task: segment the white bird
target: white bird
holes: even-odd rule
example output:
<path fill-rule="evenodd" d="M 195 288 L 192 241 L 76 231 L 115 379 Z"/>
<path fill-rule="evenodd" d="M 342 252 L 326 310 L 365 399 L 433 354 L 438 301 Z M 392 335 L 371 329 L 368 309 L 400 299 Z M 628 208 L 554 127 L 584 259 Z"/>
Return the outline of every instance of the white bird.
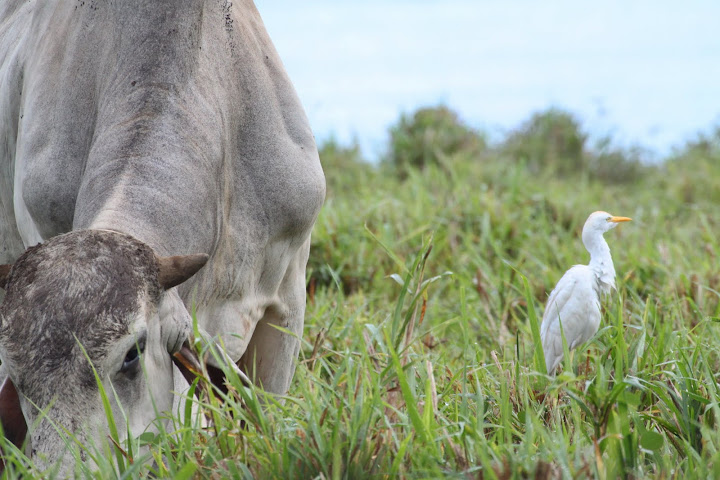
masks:
<path fill-rule="evenodd" d="M 582 240 L 591 257 L 589 265 L 575 265 L 566 272 L 550 294 L 543 317 L 540 334 L 548 373 L 552 375 L 564 356 L 561 331 L 561 324 L 569 350 L 574 349 L 592 337 L 598 330 L 601 318 L 600 299 L 615 288 L 615 272 L 609 247 L 603 236 L 604 233 L 614 228 L 621 222 L 631 221 L 629 217 L 618 217 L 602 211 L 597 211 L 590 215 L 584 225 L 582 233 Z"/>

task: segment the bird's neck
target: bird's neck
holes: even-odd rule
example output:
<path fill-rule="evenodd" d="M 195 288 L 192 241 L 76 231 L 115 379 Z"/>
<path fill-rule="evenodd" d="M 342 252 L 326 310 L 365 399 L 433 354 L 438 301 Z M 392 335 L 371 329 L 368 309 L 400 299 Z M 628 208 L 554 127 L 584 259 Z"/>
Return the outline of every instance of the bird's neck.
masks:
<path fill-rule="evenodd" d="M 609 247 L 607 243 L 602 235 L 595 235 L 583 239 L 585 246 L 590 254 L 591 258 L 589 265 L 592 270 L 596 272 L 603 293 L 609 293 L 610 290 L 615 287 L 615 271 Z"/>

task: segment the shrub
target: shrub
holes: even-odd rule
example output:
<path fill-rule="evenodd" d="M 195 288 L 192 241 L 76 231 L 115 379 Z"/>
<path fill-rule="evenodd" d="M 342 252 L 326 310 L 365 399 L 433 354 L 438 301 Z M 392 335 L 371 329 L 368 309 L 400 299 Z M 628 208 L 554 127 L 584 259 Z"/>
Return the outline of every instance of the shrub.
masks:
<path fill-rule="evenodd" d="M 349 146 L 343 146 L 334 138 L 330 138 L 319 147 L 319 155 L 326 178 L 327 196 L 331 197 L 341 193 L 346 195 L 356 191 L 359 185 L 365 184 L 371 175 L 375 173 L 374 167 L 363 159 L 359 146 L 356 142 Z"/>
<path fill-rule="evenodd" d="M 697 203 L 703 201 L 715 203 L 720 202 L 720 125 L 709 134 L 699 134 L 697 138 L 689 141 L 666 162 L 658 180 L 662 189 L 674 195 L 685 203 Z"/>
<path fill-rule="evenodd" d="M 384 162 L 391 164 L 402 177 L 406 177 L 409 169 L 422 169 L 431 164 L 441 165 L 441 159 L 461 153 L 476 155 L 482 152 L 486 147 L 485 139 L 475 130 L 463 123 L 455 112 L 445 106 L 439 106 L 418 109 L 413 115 L 403 114 L 398 123 L 390 128 L 390 147 Z"/>
<path fill-rule="evenodd" d="M 588 175 L 592 178 L 605 183 L 621 184 L 626 183 L 634 183 L 644 176 L 651 167 L 642 162 L 642 158 L 646 151 L 639 147 L 633 147 L 626 149 L 611 147 L 611 141 L 609 138 L 601 141 L 592 152 L 586 152 L 585 162 Z"/>
<path fill-rule="evenodd" d="M 517 130 L 511 133 L 500 148 L 501 152 L 516 160 L 525 162 L 530 171 L 535 174 L 545 172 L 555 176 L 568 177 L 575 175 L 585 175 L 592 179 L 607 183 L 629 183 L 637 181 L 648 170 L 641 160 L 642 149 L 635 147 L 628 149 L 613 147 L 610 137 L 599 141 L 594 148 L 587 148 L 588 135 L 582 131 L 579 121 L 570 113 L 552 108 L 545 111 L 536 113 Z"/>
<path fill-rule="evenodd" d="M 503 152 L 516 159 L 525 161 L 530 169 L 535 173 L 545 170 L 549 170 L 556 174 L 565 175 L 583 172 L 585 168 L 584 148 L 588 136 L 581 131 L 578 120 L 570 113 L 553 108 L 543 112 L 536 113 L 516 131 L 511 133 L 501 148 Z"/>

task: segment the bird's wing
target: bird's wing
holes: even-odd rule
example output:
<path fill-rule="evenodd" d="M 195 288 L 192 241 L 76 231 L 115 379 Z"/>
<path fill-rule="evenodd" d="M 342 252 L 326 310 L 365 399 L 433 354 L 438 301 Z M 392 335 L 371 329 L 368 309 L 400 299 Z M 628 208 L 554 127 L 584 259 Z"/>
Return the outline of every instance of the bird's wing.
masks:
<path fill-rule="evenodd" d="M 541 327 L 541 336 L 547 334 L 548 330 L 553 324 L 557 322 L 558 315 L 562 308 L 573 295 L 575 289 L 582 274 L 582 265 L 576 265 L 567 271 L 560 280 L 552 291 L 546 304 L 546 308 L 544 312 Z"/>
<path fill-rule="evenodd" d="M 600 317 L 599 299 L 595 284 L 594 274 L 590 268 L 584 265 L 576 265 L 567 271 L 550 294 L 543 317 L 541 328 L 541 335 L 548 371 L 552 373 L 562 359 L 563 353 L 560 326 L 561 321 L 567 343 L 571 350 L 588 339 L 596 332 Z"/>

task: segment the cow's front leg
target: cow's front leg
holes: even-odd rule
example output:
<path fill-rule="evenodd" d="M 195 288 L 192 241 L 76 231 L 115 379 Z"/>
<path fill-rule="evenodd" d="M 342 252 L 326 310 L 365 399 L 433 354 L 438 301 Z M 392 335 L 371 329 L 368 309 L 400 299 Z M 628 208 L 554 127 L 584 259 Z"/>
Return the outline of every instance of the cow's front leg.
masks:
<path fill-rule="evenodd" d="M 268 392 L 279 394 L 287 393 L 294 373 L 302 336 L 304 321 L 306 295 L 305 284 L 305 273 L 310 243 L 309 238 L 291 262 L 278 293 L 279 302 L 274 306 L 267 308 L 264 315 L 257 325 L 246 350 L 241 359 L 239 364 L 253 382 Z"/>
<path fill-rule="evenodd" d="M 25 246 L 15 223 L 15 219 L 11 203 L 5 204 L 2 195 L 5 192 L 0 192 L 0 265 L 11 265 L 25 250 Z M 4 295 L 4 291 L 0 282 L 0 302 L 2 302 Z"/>

